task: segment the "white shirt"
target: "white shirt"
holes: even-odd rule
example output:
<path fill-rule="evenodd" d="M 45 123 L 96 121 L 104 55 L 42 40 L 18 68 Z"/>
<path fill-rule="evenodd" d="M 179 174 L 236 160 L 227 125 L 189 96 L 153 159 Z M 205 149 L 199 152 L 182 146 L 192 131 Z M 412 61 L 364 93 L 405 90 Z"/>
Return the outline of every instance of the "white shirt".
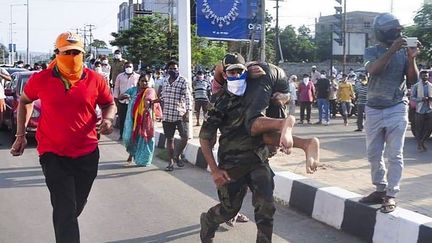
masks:
<path fill-rule="evenodd" d="M 113 94 L 114 98 L 118 98 L 120 95 L 125 93 L 128 89 L 136 86 L 140 75 L 134 72 L 130 75 L 128 75 L 124 72 L 118 75 L 115 82 L 114 90 Z M 119 100 L 120 103 L 126 104 L 130 103 L 128 99 L 122 99 L 124 100 Z"/>
<path fill-rule="evenodd" d="M 290 90 L 291 99 L 295 101 L 297 100 L 297 88 L 295 82 L 289 82 L 289 86 Z"/>
<path fill-rule="evenodd" d="M 0 99 L 5 99 L 6 97 L 4 93 L 4 88 L 2 84 L 0 82 Z"/>

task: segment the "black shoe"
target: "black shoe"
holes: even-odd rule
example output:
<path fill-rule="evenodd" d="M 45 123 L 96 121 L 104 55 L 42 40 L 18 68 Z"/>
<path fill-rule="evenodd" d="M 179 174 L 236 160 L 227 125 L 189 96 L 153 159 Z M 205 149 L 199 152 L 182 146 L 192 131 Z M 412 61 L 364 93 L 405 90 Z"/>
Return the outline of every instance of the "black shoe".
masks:
<path fill-rule="evenodd" d="M 386 192 L 384 191 L 375 191 L 373 192 L 367 196 L 364 197 L 359 200 L 359 202 L 369 204 L 379 204 L 383 203 L 383 200 L 386 195 Z"/>
<path fill-rule="evenodd" d="M 356 132 L 362 132 L 362 129 L 355 129 L 357 130 L 353 130 Z"/>
<path fill-rule="evenodd" d="M 206 217 L 206 213 L 202 213 L 200 217 L 200 223 L 201 227 L 200 232 L 200 238 L 202 243 L 212 243 L 216 231 L 218 227 L 209 227 L 206 222 L 205 217 Z"/>
<path fill-rule="evenodd" d="M 322 124 L 322 123 L 323 122 L 319 121 L 313 124 L 319 125 Z"/>
<path fill-rule="evenodd" d="M 165 169 L 165 171 L 172 172 L 174 169 L 174 164 L 172 164 L 168 165 Z"/>

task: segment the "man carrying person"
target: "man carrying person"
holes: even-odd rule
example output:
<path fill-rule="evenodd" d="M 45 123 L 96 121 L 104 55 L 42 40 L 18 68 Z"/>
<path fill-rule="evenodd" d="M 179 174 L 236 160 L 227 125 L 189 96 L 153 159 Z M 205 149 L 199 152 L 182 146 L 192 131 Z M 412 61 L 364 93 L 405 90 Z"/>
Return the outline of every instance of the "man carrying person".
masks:
<path fill-rule="evenodd" d="M 266 109 L 270 103 L 270 98 L 274 95 L 272 90 L 278 88 L 281 78 L 284 74 L 282 70 L 277 68 L 272 68 L 265 64 L 255 64 L 263 67 L 266 75 L 260 77 L 256 80 L 250 79 L 246 84 L 247 69 L 239 60 L 239 54 L 224 57 L 223 66 L 225 71 L 223 75 L 227 82 L 211 111 L 200 132 L 200 141 L 203 154 L 211 170 L 213 179 L 218 188 L 221 203 L 212 208 L 208 212 L 201 215 L 201 230 L 200 235 L 202 242 L 211 242 L 218 225 L 234 217 L 239 211 L 248 186 L 253 191 L 255 214 L 258 229 L 257 242 L 271 242 L 273 223 L 274 206 L 273 195 L 273 173 L 268 164 L 269 151 L 264 141 L 271 145 L 281 146 L 288 153 L 293 144 L 291 130 L 295 119 L 291 116 L 284 119 L 276 119 L 265 117 Z M 218 128 L 220 131 L 218 156 L 219 160 L 218 167 L 212 153 L 213 142 Z M 237 58 L 238 63 L 228 64 L 227 57 L 231 58 Z M 267 136 L 261 135 L 268 132 Z M 257 100 L 256 97 L 263 97 Z M 275 110 L 269 112 L 275 113 Z"/>
<path fill-rule="evenodd" d="M 97 133 L 110 134 L 113 130 L 112 125 L 115 112 L 115 105 L 109 88 L 102 76 L 84 66 L 83 61 L 84 45 L 80 37 L 71 32 L 65 32 L 58 36 L 55 43 L 55 58 L 48 68 L 32 75 L 25 86 L 18 105 L 17 128 L 16 139 L 10 151 L 13 156 L 21 156 L 27 144 L 26 135 L 26 126 L 32 112 L 32 101 L 40 99 L 43 104 L 43 109 L 36 134 L 38 153 L 46 184 L 50 192 L 51 203 L 53 208 L 53 220 L 56 242 L 80 242 L 78 222 L 78 217 L 83 210 L 98 170 L 99 155 Z M 97 116 L 95 110 L 97 104 L 102 109 L 102 121 L 100 126 L 96 129 Z"/>
<path fill-rule="evenodd" d="M 368 160 L 371 166 L 372 183 L 376 186 L 376 191 L 361 199 L 360 202 L 378 204 L 382 203 L 381 212 L 386 213 L 394 211 L 396 207 L 395 197 L 400 190 L 400 183 L 403 167 L 403 150 L 406 130 L 408 122 L 408 112 L 407 105 L 408 101 L 406 95 L 407 87 L 406 82 L 413 83 L 418 80 L 418 71 L 416 63 L 416 57 L 420 52 L 418 47 L 406 47 L 406 41 L 401 35 L 402 27 L 396 17 L 389 13 L 382 13 L 375 17 L 373 25 L 375 36 L 380 43 L 365 50 L 364 58 L 366 70 L 370 75 L 368 86 L 368 101 L 365 109 L 366 119 L 365 125 L 367 152 Z M 388 157 L 389 167 L 387 171 L 383 156 L 385 148 Z"/>

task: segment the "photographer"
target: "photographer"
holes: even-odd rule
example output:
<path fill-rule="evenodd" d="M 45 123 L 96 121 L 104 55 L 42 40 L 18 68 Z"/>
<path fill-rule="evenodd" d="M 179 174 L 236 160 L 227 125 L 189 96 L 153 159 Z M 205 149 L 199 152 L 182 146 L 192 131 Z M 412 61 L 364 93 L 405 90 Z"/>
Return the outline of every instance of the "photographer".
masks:
<path fill-rule="evenodd" d="M 400 182 L 404 165 L 403 158 L 403 149 L 408 119 L 408 100 L 406 96 L 407 87 L 406 82 L 413 83 L 417 81 L 418 73 L 416 62 L 416 57 L 419 53 L 420 42 L 416 42 L 417 46 L 407 47 L 407 40 L 401 36 L 402 27 L 396 17 L 389 13 L 381 13 L 374 18 L 373 28 L 375 36 L 380 43 L 366 49 L 364 55 L 365 67 L 370 76 L 368 87 L 368 100 L 366 104 L 365 113 L 367 118 L 365 124 L 367 152 L 368 160 L 371 166 L 372 182 L 376 187 L 376 191 L 359 200 L 363 203 L 382 204 L 381 212 L 386 213 L 394 211 L 396 207 L 395 197 L 400 190 Z M 387 171 L 383 156 L 385 148 L 388 157 L 389 167 Z"/>

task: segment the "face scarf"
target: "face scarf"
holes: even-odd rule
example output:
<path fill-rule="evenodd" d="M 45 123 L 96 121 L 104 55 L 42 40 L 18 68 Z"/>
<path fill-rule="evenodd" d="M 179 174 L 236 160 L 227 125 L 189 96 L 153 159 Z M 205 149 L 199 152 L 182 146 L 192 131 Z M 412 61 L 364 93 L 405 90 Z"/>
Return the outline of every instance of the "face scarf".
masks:
<path fill-rule="evenodd" d="M 173 80 L 177 79 L 178 75 L 179 77 L 179 72 L 174 70 L 169 70 L 168 73 L 170 77 L 171 80 Z"/>
<path fill-rule="evenodd" d="M 227 80 L 227 88 L 229 92 L 235 95 L 239 96 L 243 96 L 243 95 L 245 92 L 247 85 L 246 81 L 247 77 L 247 72 L 243 72 L 239 77 L 228 77 Z"/>
<path fill-rule="evenodd" d="M 83 71 L 83 53 L 78 54 L 80 55 L 56 55 L 55 62 L 56 66 L 57 66 L 61 76 L 69 82 L 71 86 L 74 86 L 81 78 Z"/>
<path fill-rule="evenodd" d="M 303 82 L 305 86 L 306 85 L 307 87 L 309 80 L 309 78 L 303 78 Z"/>

